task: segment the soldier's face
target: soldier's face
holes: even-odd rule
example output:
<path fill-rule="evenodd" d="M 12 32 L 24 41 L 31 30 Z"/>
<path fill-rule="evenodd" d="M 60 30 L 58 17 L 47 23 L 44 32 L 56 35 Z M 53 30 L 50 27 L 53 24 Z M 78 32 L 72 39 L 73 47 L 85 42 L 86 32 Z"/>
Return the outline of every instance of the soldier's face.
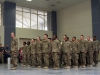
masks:
<path fill-rule="evenodd" d="M 87 40 L 90 41 L 90 37 L 87 37 Z"/>
<path fill-rule="evenodd" d="M 80 39 L 83 40 L 85 38 L 82 36 L 80 36 Z"/>
<path fill-rule="evenodd" d="M 75 41 L 77 39 L 73 38 L 72 37 L 72 41 Z"/>
<path fill-rule="evenodd" d="M 14 37 L 14 33 L 11 33 L 11 37 Z"/>
<path fill-rule="evenodd" d="M 44 35 L 44 39 L 48 38 L 46 37 L 48 36 Z"/>
<path fill-rule="evenodd" d="M 38 42 L 40 40 L 38 36 L 37 39 Z"/>
<path fill-rule="evenodd" d="M 34 42 L 34 39 L 31 39 L 31 42 Z"/>

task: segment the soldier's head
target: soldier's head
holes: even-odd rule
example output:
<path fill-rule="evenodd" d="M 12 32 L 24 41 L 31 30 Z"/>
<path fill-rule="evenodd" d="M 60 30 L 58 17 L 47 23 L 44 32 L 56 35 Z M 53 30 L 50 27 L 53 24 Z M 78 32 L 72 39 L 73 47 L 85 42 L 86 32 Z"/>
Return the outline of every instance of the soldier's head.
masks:
<path fill-rule="evenodd" d="M 84 40 L 84 35 L 81 35 L 80 38 L 80 40 Z"/>
<path fill-rule="evenodd" d="M 31 40 L 32 44 L 35 40 L 33 37 Z"/>
<path fill-rule="evenodd" d="M 41 39 L 38 35 L 37 40 L 37 41 L 41 41 L 39 40 Z"/>
<path fill-rule="evenodd" d="M 72 41 L 75 41 L 76 39 L 75 35 L 73 38 L 72 36 Z"/>
<path fill-rule="evenodd" d="M 67 37 L 67 35 L 64 35 L 63 37 L 64 41 Z"/>
<path fill-rule="evenodd" d="M 90 41 L 90 36 L 88 36 L 87 39 L 87 41 Z"/>
<path fill-rule="evenodd" d="M 28 47 L 30 44 L 29 40 L 27 43 Z"/>
<path fill-rule="evenodd" d="M 44 34 L 44 39 L 47 39 L 48 38 L 48 34 Z"/>
<path fill-rule="evenodd" d="M 53 39 L 57 39 L 57 35 L 53 35 Z"/>
<path fill-rule="evenodd" d="M 23 42 L 23 45 L 26 45 L 26 42 Z"/>
<path fill-rule="evenodd" d="M 13 31 L 11 34 L 12 39 L 13 38 L 15 37 L 15 33 Z"/>
<path fill-rule="evenodd" d="M 96 36 L 93 36 L 93 41 L 95 41 L 96 40 Z"/>

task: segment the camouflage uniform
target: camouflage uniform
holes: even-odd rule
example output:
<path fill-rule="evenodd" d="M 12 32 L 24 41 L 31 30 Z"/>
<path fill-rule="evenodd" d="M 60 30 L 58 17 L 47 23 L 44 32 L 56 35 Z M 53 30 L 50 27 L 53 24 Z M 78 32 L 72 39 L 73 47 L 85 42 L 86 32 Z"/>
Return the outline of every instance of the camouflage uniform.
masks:
<path fill-rule="evenodd" d="M 4 47 L 0 47 L 0 60 L 3 64 L 4 62 L 4 54 L 3 56 L 4 52 Z"/>
<path fill-rule="evenodd" d="M 62 44 L 63 57 L 63 59 L 65 67 L 64 66 L 65 69 L 70 68 L 71 64 L 71 55 L 72 51 L 71 46 L 71 42 L 69 41 L 65 42 L 67 41 L 63 41 Z"/>
<path fill-rule="evenodd" d="M 34 42 L 35 43 L 31 43 L 31 66 L 34 66 L 35 68 L 36 64 L 36 43 Z"/>
<path fill-rule="evenodd" d="M 44 65 L 45 67 L 43 68 L 48 68 L 49 66 L 49 56 L 50 50 L 49 46 L 50 48 L 50 43 L 48 39 L 44 40 L 46 39 L 42 40 L 42 51 L 43 55 Z"/>
<path fill-rule="evenodd" d="M 97 66 L 98 62 L 99 50 L 100 50 L 99 46 L 100 48 L 100 43 L 97 39 L 96 41 L 93 41 L 93 48 L 94 52 L 93 56 L 93 60 L 95 64 L 94 66 Z"/>
<path fill-rule="evenodd" d="M 11 54 L 12 64 L 15 66 L 13 67 L 17 67 L 18 59 L 18 53 L 19 55 L 18 50 L 18 40 L 15 36 L 13 39 L 12 37 L 11 44 Z"/>
<path fill-rule="evenodd" d="M 37 61 L 38 67 L 41 67 L 42 65 L 42 42 L 40 41 L 38 42 L 37 40 L 36 45 L 36 49 L 37 57 Z"/>
<path fill-rule="evenodd" d="M 87 41 L 85 40 L 80 40 L 79 43 L 79 47 L 80 51 L 79 56 L 79 63 L 80 67 L 83 67 L 84 68 L 86 64 L 86 57 L 87 47 L 87 43 L 86 45 Z"/>
<path fill-rule="evenodd" d="M 51 44 L 52 54 L 54 66 L 54 69 L 58 69 L 59 67 L 59 59 L 60 57 L 59 56 L 61 47 L 60 42 L 58 39 L 54 39 L 56 40 L 53 40 Z"/>
<path fill-rule="evenodd" d="M 71 42 L 72 54 L 72 65 L 75 69 L 75 66 L 78 66 L 79 52 L 80 52 L 79 49 L 79 45 L 77 41 L 73 41 L 75 42 Z"/>
<path fill-rule="evenodd" d="M 27 63 L 29 67 L 31 64 L 30 56 L 31 54 L 31 46 L 29 45 L 30 46 L 26 46 L 26 65 Z"/>
<path fill-rule="evenodd" d="M 86 61 L 86 65 L 90 67 L 91 65 L 92 67 L 93 57 L 93 42 L 91 41 L 87 41 L 87 50 Z"/>
<path fill-rule="evenodd" d="M 23 47 L 23 65 L 26 65 L 26 53 L 27 55 L 26 48 L 27 46 L 25 44 Z"/>

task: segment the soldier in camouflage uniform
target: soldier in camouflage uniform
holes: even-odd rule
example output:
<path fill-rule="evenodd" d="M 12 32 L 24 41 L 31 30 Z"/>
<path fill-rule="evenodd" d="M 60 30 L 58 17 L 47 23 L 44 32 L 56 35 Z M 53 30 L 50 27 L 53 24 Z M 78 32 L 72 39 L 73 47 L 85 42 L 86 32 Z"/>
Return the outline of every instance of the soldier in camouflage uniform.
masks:
<path fill-rule="evenodd" d="M 64 41 L 62 43 L 62 47 L 61 47 L 63 54 L 63 56 L 64 66 L 65 64 L 64 69 L 70 69 L 71 67 L 71 55 L 72 51 L 71 47 L 71 43 L 72 42 L 68 41 L 68 37 L 64 36 Z"/>
<path fill-rule="evenodd" d="M 94 36 L 93 39 L 93 48 L 94 52 L 93 57 L 94 64 L 95 62 L 94 66 L 97 67 L 98 61 L 99 52 L 100 48 L 100 43 L 97 39 L 96 41 L 96 36 Z"/>
<path fill-rule="evenodd" d="M 31 52 L 31 48 L 29 40 L 27 43 L 26 50 L 26 63 L 30 68 L 31 64 L 31 60 L 30 58 Z"/>
<path fill-rule="evenodd" d="M 3 48 L 1 43 L 0 45 L 0 62 L 4 63 L 4 46 Z"/>
<path fill-rule="evenodd" d="M 48 37 L 47 33 L 46 35 L 45 33 L 44 38 L 42 41 L 42 50 L 44 63 L 44 67 L 42 68 L 47 69 L 48 69 L 49 65 L 49 61 L 50 49 L 50 43 Z"/>
<path fill-rule="evenodd" d="M 54 35 L 53 40 L 51 44 L 52 49 L 51 47 L 52 50 L 52 54 L 54 66 L 54 68 L 56 71 L 59 67 L 59 60 L 60 56 L 59 58 L 61 48 L 60 41 L 58 40 L 56 35 Z"/>
<path fill-rule="evenodd" d="M 40 41 L 40 37 L 37 37 L 36 46 L 37 59 L 38 68 L 41 68 L 42 64 L 42 42 Z"/>
<path fill-rule="evenodd" d="M 72 67 L 74 68 L 78 68 L 78 64 L 79 54 L 79 45 L 77 41 L 76 42 L 76 37 L 73 37 L 72 40 L 71 44 L 72 52 Z"/>
<path fill-rule="evenodd" d="M 16 70 L 17 69 L 18 57 L 18 53 L 19 55 L 18 50 L 18 39 L 16 38 L 14 33 L 12 31 L 11 35 L 12 39 L 11 40 L 11 57 L 12 63 L 14 67 L 10 69 L 12 70 Z"/>
<path fill-rule="evenodd" d="M 23 67 L 27 66 L 26 65 L 26 49 L 27 45 L 26 47 L 26 42 L 23 42 Z"/>
<path fill-rule="evenodd" d="M 32 67 L 36 67 L 36 44 L 34 39 L 35 38 L 31 39 L 31 65 Z"/>
<path fill-rule="evenodd" d="M 92 64 L 93 60 L 93 42 L 91 41 L 89 35 L 87 38 L 87 52 L 86 59 L 86 63 L 87 67 L 92 67 L 92 66 L 93 62 Z"/>
<path fill-rule="evenodd" d="M 79 55 L 79 63 L 80 67 L 85 68 L 86 63 L 86 59 L 87 47 L 87 43 L 86 45 L 87 41 L 85 39 L 84 41 L 84 36 L 82 35 L 80 36 L 79 45 L 80 52 Z"/>

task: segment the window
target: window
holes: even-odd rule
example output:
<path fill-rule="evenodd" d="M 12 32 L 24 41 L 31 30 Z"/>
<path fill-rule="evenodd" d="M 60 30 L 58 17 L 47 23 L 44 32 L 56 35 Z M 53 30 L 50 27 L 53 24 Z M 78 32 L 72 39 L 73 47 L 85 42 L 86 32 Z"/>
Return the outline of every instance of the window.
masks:
<path fill-rule="evenodd" d="M 28 8 L 19 6 L 16 6 L 16 27 L 23 28 L 27 28 L 41 30 L 48 30 L 47 21 L 47 12 L 45 11 L 43 11 L 35 9 Z"/>

